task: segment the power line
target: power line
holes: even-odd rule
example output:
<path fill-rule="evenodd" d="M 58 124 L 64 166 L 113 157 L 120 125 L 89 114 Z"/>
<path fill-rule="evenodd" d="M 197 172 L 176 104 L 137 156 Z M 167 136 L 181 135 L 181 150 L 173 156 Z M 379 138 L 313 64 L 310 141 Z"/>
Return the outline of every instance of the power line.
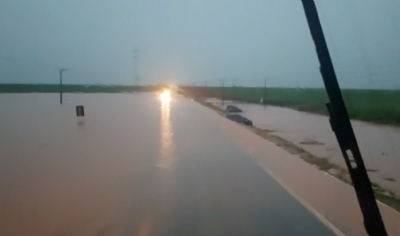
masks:
<path fill-rule="evenodd" d="M 138 65 L 138 54 L 139 50 L 138 49 L 134 49 L 134 62 L 135 78 L 136 86 L 139 86 L 139 80 Z"/>

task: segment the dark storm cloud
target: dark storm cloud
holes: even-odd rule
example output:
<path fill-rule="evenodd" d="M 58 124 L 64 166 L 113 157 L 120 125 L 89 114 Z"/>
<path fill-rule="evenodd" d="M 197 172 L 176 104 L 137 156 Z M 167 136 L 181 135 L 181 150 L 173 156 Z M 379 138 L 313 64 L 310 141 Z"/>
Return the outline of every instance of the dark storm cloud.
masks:
<path fill-rule="evenodd" d="M 134 84 L 133 49 L 139 49 L 138 66 L 142 84 L 162 82 L 197 83 L 219 84 L 218 79 L 226 79 L 238 85 L 262 85 L 264 77 L 268 79 L 269 86 L 323 86 L 318 71 L 318 64 L 300 0 L 252 0 L 248 1 L 216 0 L 149 0 L 143 1 L 121 0 L 67 0 L 63 1 L 45 0 L 2 0 L 0 6 L 0 82 L 51 83 L 57 81 L 57 67 L 67 67 L 73 69 L 66 74 L 66 80 L 70 83 Z M 400 35 L 400 17 L 396 9 L 400 9 L 399 1 L 352 0 L 328 1 L 319 0 L 317 3 L 341 84 L 350 87 L 388 87 L 399 86 L 399 46 L 397 42 Z"/>

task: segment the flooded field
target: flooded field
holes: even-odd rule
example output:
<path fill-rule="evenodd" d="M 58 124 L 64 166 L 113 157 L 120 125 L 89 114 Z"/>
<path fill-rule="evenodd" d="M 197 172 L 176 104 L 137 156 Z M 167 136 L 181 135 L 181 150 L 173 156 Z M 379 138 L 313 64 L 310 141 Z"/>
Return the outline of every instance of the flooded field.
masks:
<path fill-rule="evenodd" d="M 137 94 L 65 94 L 64 99 L 65 103 L 60 106 L 57 94 L 2 94 L 0 101 L 0 207 L 0 235 L 150 235 L 334 235 L 327 227 L 253 161 L 251 154 L 221 127 L 219 122 L 228 123 L 209 110 L 194 102 L 177 96 L 170 101 L 160 102 L 158 95 L 154 93 Z M 75 105 L 85 105 L 85 117 L 76 117 Z"/>
<path fill-rule="evenodd" d="M 243 110 L 243 115 L 253 121 L 256 127 L 273 131 L 273 134 L 281 137 L 308 151 L 318 157 L 325 158 L 345 168 L 345 164 L 335 136 L 330 126 L 328 117 L 294 110 L 282 107 L 268 106 L 265 107 L 261 105 L 226 101 L 224 105 L 234 104 Z M 353 120 L 352 123 L 369 175 L 373 181 L 386 188 L 391 190 L 400 195 L 400 129 L 396 127 L 375 124 Z M 210 100 L 212 103 L 216 100 Z M 220 105 L 218 100 L 216 104 Z"/>

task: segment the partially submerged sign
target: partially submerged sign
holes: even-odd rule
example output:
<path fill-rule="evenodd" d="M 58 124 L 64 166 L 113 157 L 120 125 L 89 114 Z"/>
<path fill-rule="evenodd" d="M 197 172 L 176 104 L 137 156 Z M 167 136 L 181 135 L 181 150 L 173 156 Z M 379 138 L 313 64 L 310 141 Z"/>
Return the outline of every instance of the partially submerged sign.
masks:
<path fill-rule="evenodd" d="M 84 106 L 80 105 L 81 106 L 76 106 L 76 115 L 79 117 L 83 117 L 84 115 Z"/>

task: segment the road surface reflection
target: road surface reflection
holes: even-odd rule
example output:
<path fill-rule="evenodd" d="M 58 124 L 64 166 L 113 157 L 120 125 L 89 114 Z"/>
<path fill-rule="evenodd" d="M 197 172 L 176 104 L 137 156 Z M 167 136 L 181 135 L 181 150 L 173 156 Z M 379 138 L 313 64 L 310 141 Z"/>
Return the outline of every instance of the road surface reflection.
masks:
<path fill-rule="evenodd" d="M 250 140 L 259 138 L 193 101 L 175 95 L 170 99 L 160 100 L 151 94 L 133 94 L 68 94 L 64 107 L 59 105 L 55 94 L 13 94 L 1 95 L 0 108 L 6 111 L 0 114 L 0 151 L 0 235 L 27 235 L 31 236 L 54 235 L 114 235 L 165 236 L 184 235 L 334 235 L 324 225 L 253 161 L 253 156 L 249 154 L 247 146 L 240 143 L 237 139 L 243 136 Z M 82 104 L 88 107 L 84 125 L 80 128 L 77 123 L 74 104 Z M 264 150 L 265 143 L 262 139 L 255 149 L 262 147 L 263 153 L 270 152 L 275 155 L 270 147 Z M 284 168 L 285 172 L 294 172 L 298 165 L 290 165 L 294 168 Z M 310 179 L 302 171 L 299 180 Z M 278 153 L 277 158 L 285 157 Z M 329 201 L 328 208 L 333 204 Z"/>
<path fill-rule="evenodd" d="M 171 165 L 173 156 L 172 155 L 172 136 L 173 134 L 170 120 L 171 102 L 171 96 L 169 91 L 162 91 L 164 92 L 160 95 L 161 105 L 161 154 L 159 159 L 156 165 L 159 167 L 164 168 L 169 168 Z"/>

